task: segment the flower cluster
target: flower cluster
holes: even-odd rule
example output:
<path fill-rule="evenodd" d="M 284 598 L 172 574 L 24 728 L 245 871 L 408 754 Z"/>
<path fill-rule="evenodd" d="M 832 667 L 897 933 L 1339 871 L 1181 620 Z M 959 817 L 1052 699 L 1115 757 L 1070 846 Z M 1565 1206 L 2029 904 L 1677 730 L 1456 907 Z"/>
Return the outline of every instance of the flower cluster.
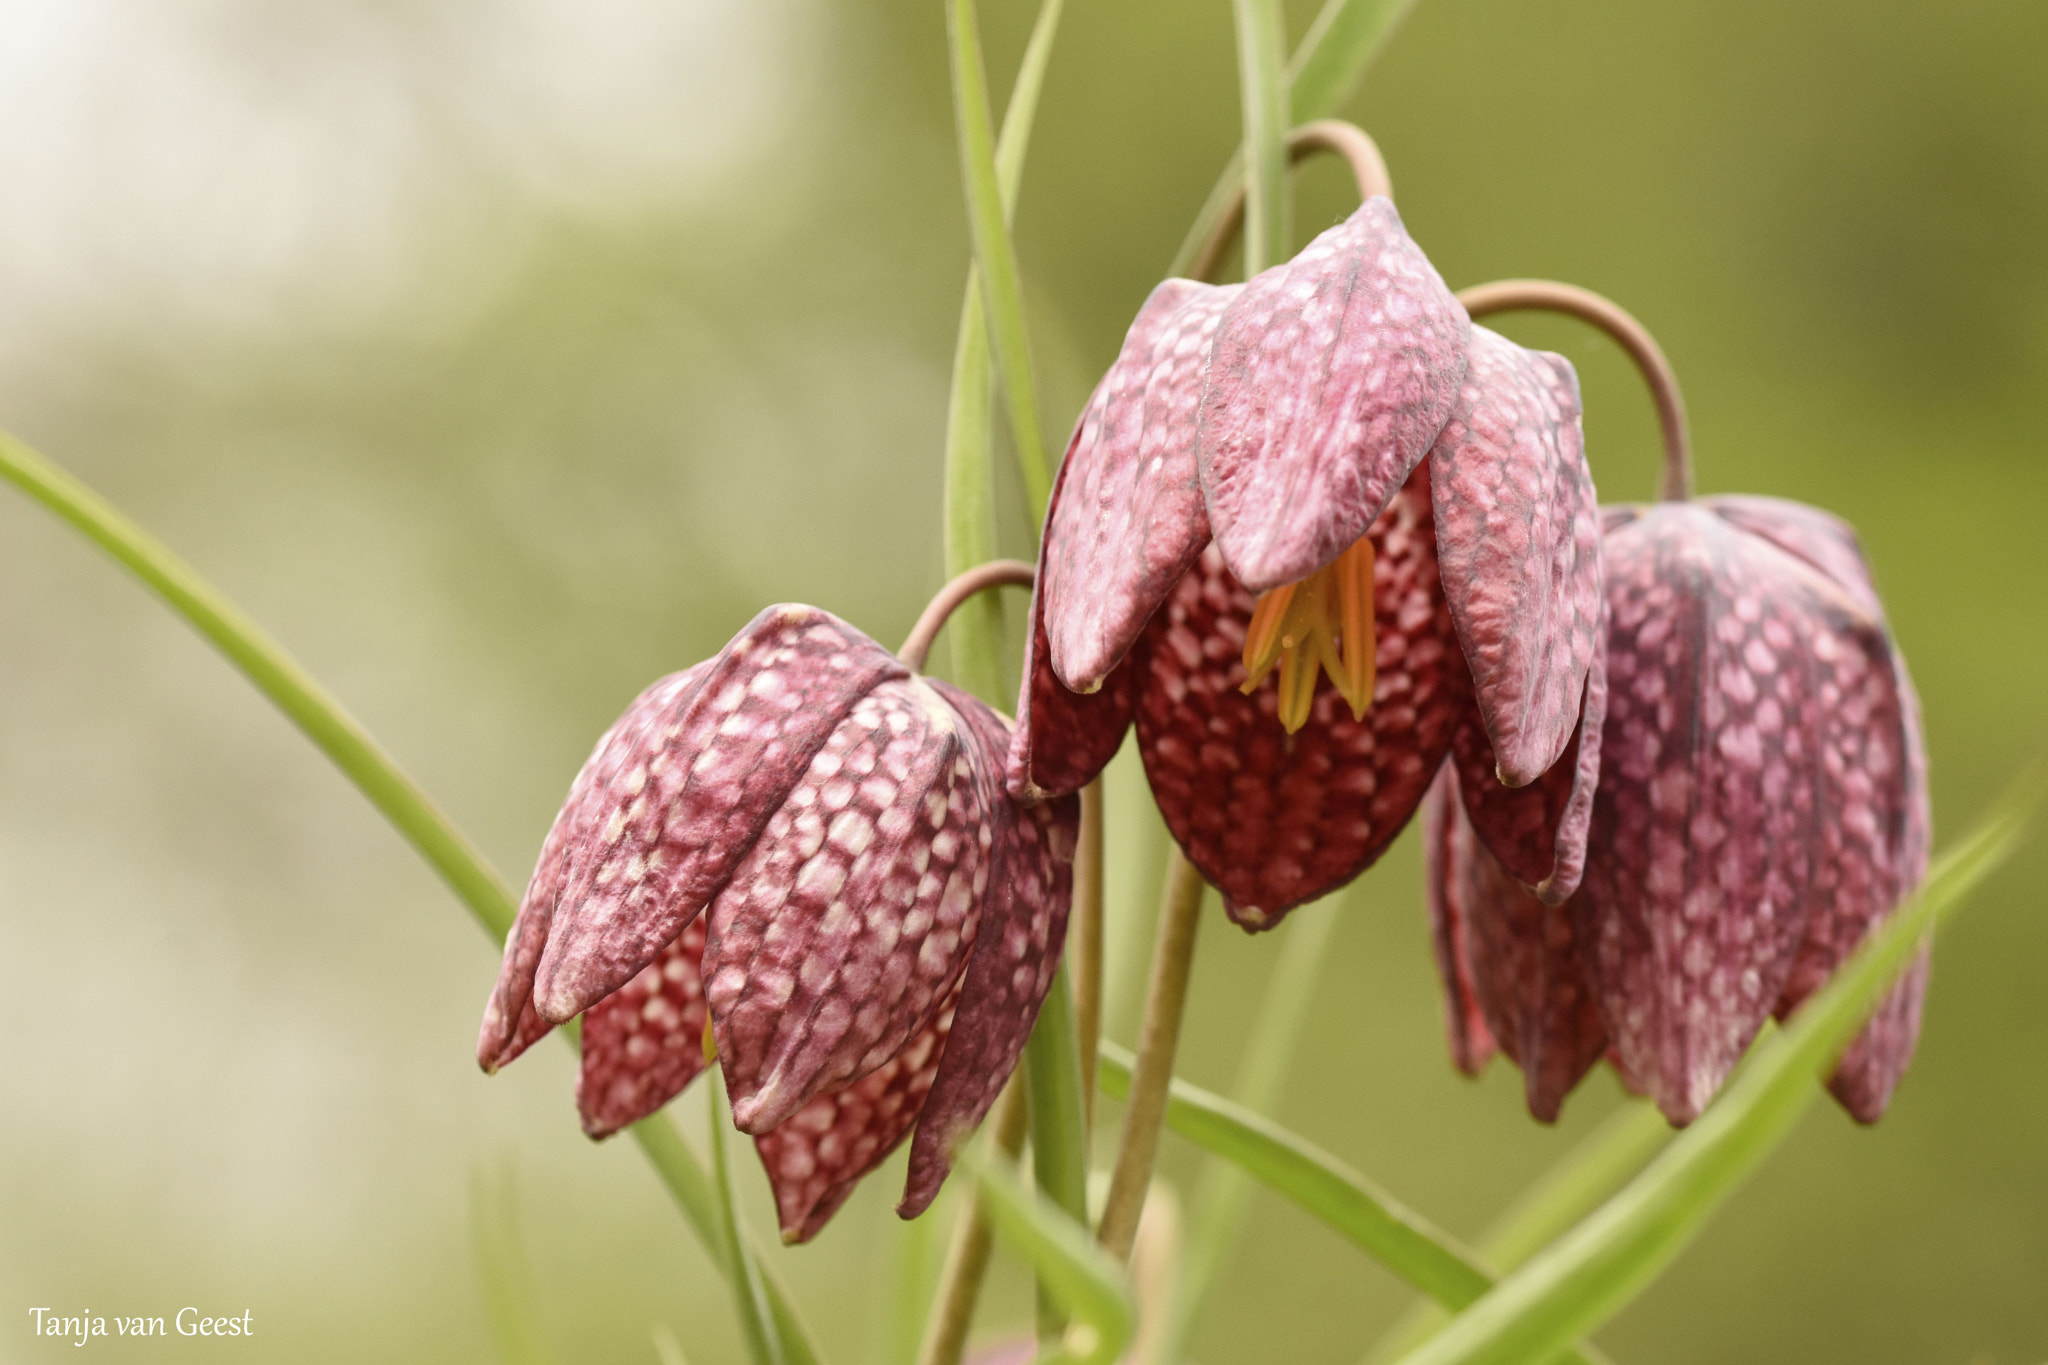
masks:
<path fill-rule="evenodd" d="M 478 1061 L 492 1072 L 560 1023 L 583 1015 L 583 1061 L 576 1094 L 586 1131 L 600 1138 L 661 1108 L 717 1056 L 732 1098 L 734 1123 L 755 1137 L 787 1240 L 813 1237 L 866 1173 L 912 1136 L 905 1216 L 927 1207 L 946 1175 L 956 1141 L 979 1122 L 1018 1060 L 1058 962 L 1070 898 L 1078 803 L 1017 804 L 1001 780 L 1010 727 L 992 709 L 941 681 L 923 678 L 847 623 L 810 607 L 767 609 L 715 658 L 653 684 L 599 741 L 548 836 L 513 930 L 479 1038 Z"/>
<path fill-rule="evenodd" d="M 1603 1056 L 1679 1124 L 1699 1115 L 1764 1020 L 1809 996 L 1924 875 L 1930 828 L 1917 705 L 1853 534 L 1825 513 L 1768 498 L 1725 498 L 1600 509 L 1586 461 L 1573 367 L 1476 326 L 1378 194 L 1292 260 L 1234 286 L 1168 280 L 1150 296 L 1079 421 L 1054 489 L 1036 579 L 1017 725 L 815 608 L 771 607 L 715 658 L 649 687 L 597 744 L 544 845 L 484 1020 L 478 1059 L 494 1071 L 559 1023 L 584 1016 L 579 1109 L 595 1137 L 651 1114 L 717 1059 L 741 1129 L 755 1136 L 789 1240 L 812 1237 L 865 1174 L 910 1136 L 906 1217 L 930 1204 L 952 1157 L 1014 1068 L 1057 967 L 1070 899 L 1078 800 L 1131 730 L 1166 826 L 1239 924 L 1257 931 L 1358 876 L 1423 808 L 1431 911 L 1455 1060 L 1471 1072 L 1502 1051 L 1524 1069 L 1529 1108 L 1545 1121 Z M 1832 1089 L 1857 1118 L 1878 1117 L 1912 1051 L 1927 974 L 1923 955 L 1839 1062 Z"/>
<path fill-rule="evenodd" d="M 1766 1017 L 1795 1008 L 1925 873 L 1929 821 L 1917 708 L 1853 534 L 1823 512 L 1766 498 L 1729 498 L 1600 510 L 1584 456 L 1577 378 L 1563 357 L 1526 351 L 1473 322 L 1377 196 L 1286 264 L 1233 287 L 1167 281 L 1147 301 L 1077 427 L 1048 512 L 1009 785 L 1022 798 L 1070 793 L 1102 770 L 1131 725 L 1156 801 L 1172 834 L 1244 928 L 1262 929 L 1370 866 L 1427 798 L 1429 890 L 1456 1063 L 1474 1072 L 1498 1049 L 1523 1067 L 1531 1112 L 1552 1120 L 1565 1094 L 1603 1055 L 1679 1124 L 1699 1114 Z M 1880 1114 L 1912 1050 L 1925 978 L 1923 958 L 1843 1058 L 1832 1088 L 1859 1119 Z"/>

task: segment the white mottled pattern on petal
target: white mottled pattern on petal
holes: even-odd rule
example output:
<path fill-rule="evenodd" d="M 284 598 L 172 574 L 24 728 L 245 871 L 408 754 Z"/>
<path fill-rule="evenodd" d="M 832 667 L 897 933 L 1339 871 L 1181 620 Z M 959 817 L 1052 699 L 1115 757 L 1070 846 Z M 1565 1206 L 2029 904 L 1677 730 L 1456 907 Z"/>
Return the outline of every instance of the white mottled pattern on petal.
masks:
<path fill-rule="evenodd" d="M 980 924 L 995 829 L 987 779 L 961 732 L 966 722 L 926 679 L 883 682 L 851 709 L 799 779 L 713 905 L 704 969 L 721 1059 L 740 1129 L 759 1134 L 781 1123 L 816 1094 L 842 1087 L 886 1063 L 931 1016 L 967 961 Z"/>
<path fill-rule="evenodd" d="M 1343 223 L 1319 235 L 1295 259 L 1256 275 L 1232 300 L 1217 330 L 1199 417 L 1198 449 L 1205 502 L 1216 542 L 1231 573 L 1255 594 L 1301 579 L 1331 561 L 1363 535 L 1436 438 L 1450 411 L 1466 369 L 1470 319 L 1403 227 L 1390 201 L 1374 196 Z"/>

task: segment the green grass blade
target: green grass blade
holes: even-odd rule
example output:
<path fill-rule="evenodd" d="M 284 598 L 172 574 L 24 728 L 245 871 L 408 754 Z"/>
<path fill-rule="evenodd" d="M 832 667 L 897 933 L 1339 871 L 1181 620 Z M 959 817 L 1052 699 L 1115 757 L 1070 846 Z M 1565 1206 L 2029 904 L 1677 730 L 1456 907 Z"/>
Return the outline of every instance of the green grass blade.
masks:
<path fill-rule="evenodd" d="M 949 0 L 947 12 L 956 122 L 969 217 L 990 341 L 1001 380 L 1013 438 L 1034 518 L 1041 517 L 1050 493 L 1051 480 L 1037 407 L 1017 263 L 1007 227 L 974 0 Z"/>
<path fill-rule="evenodd" d="M 1076 1365 L 1112 1365 L 1128 1343 L 1135 1328 L 1135 1313 L 1119 1266 L 1094 1241 L 1084 1224 L 1073 1220 L 1049 1200 L 1024 1188 L 1012 1172 L 972 1151 L 961 1159 L 977 1176 L 984 1202 L 998 1237 L 1026 1260 L 1074 1320 L 1059 1347 L 1041 1356 L 1041 1362 L 1072 1362 Z"/>
<path fill-rule="evenodd" d="M 1233 0 L 1242 110 L 1247 196 L 1243 235 L 1244 274 L 1248 277 L 1285 258 L 1289 249 L 1285 136 L 1288 127 L 1289 92 L 1280 63 L 1284 37 L 1277 0 Z"/>
<path fill-rule="evenodd" d="M 1416 0 L 1329 0 L 1303 39 L 1287 68 L 1291 119 L 1294 125 L 1331 115 L 1349 94 Z M 1245 149 L 1240 145 L 1210 192 L 1167 273 L 1185 275 L 1231 201 L 1244 177 Z"/>
<path fill-rule="evenodd" d="M 1176 1078 L 1170 1089 L 1167 1124 L 1175 1132 L 1211 1152 L 1227 1158 L 1337 1231 L 1418 1289 L 1454 1310 L 1475 1302 L 1492 1287 L 1493 1278 L 1471 1253 L 1333 1156 L 1260 1115 Z M 1098 1076 L 1103 1092 L 1120 1099 L 1129 1091 L 1132 1057 L 1124 1049 L 1106 1043 L 1101 1047 Z M 1592 1358 L 1590 1352 L 1563 1354 L 1562 1360 L 1583 1361 Z"/>
<path fill-rule="evenodd" d="M 1037 1189 L 1076 1223 L 1087 1225 L 1087 1155 L 1084 1144 L 1078 1038 L 1067 965 L 1058 968 L 1025 1051 L 1034 1175 Z"/>
<path fill-rule="evenodd" d="M 998 541 L 992 432 L 996 383 L 978 267 L 970 265 L 957 336 L 949 397 L 944 464 L 943 523 L 945 575 L 949 579 L 998 556 Z M 1045 0 L 1022 59 L 995 148 L 994 162 L 1005 228 L 1012 222 L 1040 92 L 1063 7 L 1062 0 Z M 1002 669 L 1003 607 L 999 594 L 978 594 L 958 610 L 948 630 L 955 682 L 986 699 L 997 700 L 1005 691 Z"/>
<path fill-rule="evenodd" d="M 1501 1272 L 1514 1270 L 1605 1200 L 1670 1140 L 1672 1129 L 1651 1103 L 1628 1099 L 1517 1198 L 1480 1238 L 1477 1253 L 1483 1263 Z M 1366 1357 L 1371 1362 L 1392 1361 L 1416 1347 L 1450 1320 L 1440 1305 L 1423 1300 L 1387 1331 Z"/>
<path fill-rule="evenodd" d="M 1328 0 L 1301 42 L 1288 67 L 1291 119 L 1297 124 L 1332 115 L 1352 92 L 1364 71 L 1380 53 L 1402 19 L 1414 6 L 1416 0 Z"/>
<path fill-rule="evenodd" d="M 517 903 L 506 883 L 487 864 L 482 855 L 330 693 L 195 570 L 95 492 L 18 439 L 0 431 L 0 474 L 86 535 L 138 577 L 249 678 L 371 801 L 441 876 L 489 933 L 500 942 L 512 924 Z"/>
<path fill-rule="evenodd" d="M 550 1365 L 555 1358 L 548 1346 L 539 1315 L 540 1286 L 520 1232 L 515 1185 L 509 1157 L 493 1161 L 480 1160 L 473 1166 L 471 1196 L 472 1234 L 489 1325 L 501 1359 L 507 1365 Z"/>
<path fill-rule="evenodd" d="M 183 560 L 87 486 L 18 439 L 0 431 L 0 475 L 73 526 L 119 561 L 244 674 L 257 690 L 293 721 L 439 874 L 498 946 L 512 925 L 517 905 L 506 883 L 482 855 L 354 718 L 276 642 Z M 633 1126 L 635 1135 L 697 1235 L 732 1283 L 742 1263 L 720 1234 L 704 1168 L 665 1115 L 656 1115 Z M 790 1365 L 816 1365 L 818 1356 L 781 1287 L 770 1278 L 768 1286 Z"/>
<path fill-rule="evenodd" d="M 1561 1343 L 1602 1323 L 1651 1282 L 1690 1241 L 1722 1203 L 1790 1131 L 1821 1089 L 1817 1084 L 1925 937 L 2013 851 L 2041 795 L 2041 779 L 2032 775 L 2001 800 L 1989 816 L 1941 858 L 1921 891 L 1869 940 L 1753 1059 L 1703 1115 L 1620 1193 L 1454 1320 L 1443 1332 L 1404 1359 L 1405 1365 L 1495 1365 L 1542 1360 Z"/>

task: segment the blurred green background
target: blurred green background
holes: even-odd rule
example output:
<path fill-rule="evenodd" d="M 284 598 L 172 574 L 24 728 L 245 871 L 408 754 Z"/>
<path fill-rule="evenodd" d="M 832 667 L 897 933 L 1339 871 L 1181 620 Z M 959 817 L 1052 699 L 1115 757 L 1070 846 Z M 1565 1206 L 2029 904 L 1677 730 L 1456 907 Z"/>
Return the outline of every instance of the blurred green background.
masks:
<path fill-rule="evenodd" d="M 937 581 L 940 424 L 966 254 L 938 5 L 845 0 L 10 0 L 0 30 L 0 421 L 85 476 L 216 578 L 332 686 L 517 879 L 592 738 L 648 679 L 713 652 L 762 603 L 804 599 L 896 641 Z M 0 1313 L 0 1361 L 53 1359 L 76 1348 L 31 1336 L 26 1311 L 254 1314 L 251 1342 L 91 1343 L 108 1359 L 492 1360 L 469 1234 L 471 1170 L 510 1160 L 542 1289 L 537 1311 L 564 1360 L 655 1361 L 650 1329 L 666 1323 L 698 1365 L 740 1359 L 725 1294 L 635 1150 L 578 1135 L 567 1050 L 548 1046 L 492 1081 L 470 1059 L 497 954 L 379 818 L 222 662 L 76 536 L 9 490 L 0 501 Z M 2048 736 L 2048 451 L 2048 9 L 2027 0 L 1863 4 L 1424 0 L 1345 110 L 1382 141 L 1408 226 L 1453 286 L 1508 275 L 1554 275 L 1610 293 L 1656 329 L 1687 385 L 1703 489 L 1764 491 L 1825 504 L 1860 527 L 1926 700 L 1938 826 L 1955 831 Z M 1781 1360 L 2033 1365 L 2048 1355 L 2048 846 L 2036 841 L 1942 940 L 1919 1058 L 1882 1126 L 1865 1132 L 1824 1104 L 1669 1273 L 1600 1335 L 1622 1363 Z M 1236 141 L 1230 6 L 1069 2 L 1017 220 L 1049 424 L 1068 424 Z M 1447 1065 L 1412 840 L 1350 890 L 1280 1117 L 1467 1236 L 1617 1101 L 1596 1077 L 1551 1131 L 1529 1121 L 1505 1063 L 1474 1085 Z M 1409 1303 L 1397 1282 L 1289 1206 L 1263 1199 L 1194 1335 L 1199 1360 L 1351 1362 Z M 777 1256 L 838 1365 L 889 1359 L 892 1274 L 919 1246 L 891 1214 L 899 1157 L 812 1247 Z M 1594 470 L 1610 500 L 1648 494 L 1656 453 L 1648 402 L 1616 349 L 1569 324 L 1515 318 L 1502 328 L 1580 366 Z M 1216 919 L 1202 946 L 1183 1073 L 1224 1086 L 1275 948 Z M 1116 968 L 1150 937 L 1143 799 L 1125 767 L 1113 812 Z M 989 0 L 984 18 L 998 92 L 1008 85 L 1033 9 Z M 1318 165 L 1299 179 L 1300 238 L 1349 210 L 1340 173 Z M 989 1329 L 1026 1321 L 1029 1290 L 1011 1266 L 990 1295 Z M 1165 1171 L 1186 1189 L 1199 1163 L 1169 1138 Z"/>

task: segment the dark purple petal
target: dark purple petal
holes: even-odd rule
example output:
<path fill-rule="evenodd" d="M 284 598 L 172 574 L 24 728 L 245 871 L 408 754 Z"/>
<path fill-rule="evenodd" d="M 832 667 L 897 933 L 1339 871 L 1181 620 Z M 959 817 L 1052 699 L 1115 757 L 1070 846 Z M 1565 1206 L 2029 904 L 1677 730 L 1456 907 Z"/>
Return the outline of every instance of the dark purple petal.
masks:
<path fill-rule="evenodd" d="M 888 1062 L 840 1091 L 816 1096 L 778 1126 L 755 1138 L 756 1148 L 774 1192 L 784 1242 L 801 1244 L 813 1238 L 851 1194 L 859 1179 L 879 1166 L 909 1133 L 927 1099 L 955 1014 L 959 990 L 958 983 L 935 1017 Z"/>
<path fill-rule="evenodd" d="M 1659 504 L 1618 527 L 1605 540 L 1610 614 L 1609 703 L 1586 873 L 1573 905 L 1575 930 L 1609 1032 L 1622 1059 L 1673 1122 L 1687 1123 L 1703 1109 L 1779 997 L 1817 906 L 1829 895 L 1822 880 L 1828 707 L 1855 668 L 1890 657 L 1881 629 L 1850 595 L 1804 563 L 1694 505 Z"/>
<path fill-rule="evenodd" d="M 1032 800 L 1075 792 L 1092 780 L 1115 754 L 1131 721 L 1134 667 L 1128 656 L 1115 667 L 1097 691 L 1083 694 L 1068 690 L 1051 668 L 1038 591 L 1033 593 L 1033 631 L 1028 638 L 1018 716 L 1007 757 L 1007 786 L 1014 798 Z"/>
<path fill-rule="evenodd" d="M 700 916 L 634 978 L 585 1012 L 582 1034 L 582 1061 L 577 1084 L 577 1102 L 586 1135 L 600 1139 L 655 1112 L 677 1095 L 705 1068 L 703 1037 L 708 1012 L 700 972 L 705 945 L 705 924 Z"/>
<path fill-rule="evenodd" d="M 1099 384 L 1074 433 L 1047 515 L 1039 584 L 1053 670 L 1074 690 L 1094 691 L 1125 655 L 1154 611 L 1209 539 L 1195 452 L 1195 425 L 1211 338 L 1225 306 L 1238 290 L 1170 279 L 1156 288 L 1127 334 L 1121 354 Z"/>
<path fill-rule="evenodd" d="M 1584 457 L 1577 378 L 1564 357 L 1526 350 L 1484 328 L 1472 329 L 1469 365 L 1455 405 L 1429 456 L 1441 580 L 1474 682 L 1475 697 L 1501 782 L 1516 788 L 1532 782 L 1556 763 L 1576 725 L 1602 613 L 1599 522 L 1593 482 Z"/>
<path fill-rule="evenodd" d="M 1605 1053 L 1609 1042 L 1576 950 L 1568 907 L 1541 902 L 1489 852 L 1458 805 L 1441 818 L 1448 829 L 1441 837 L 1442 899 L 1457 908 L 1469 987 L 1492 1038 L 1524 1070 L 1527 1106 L 1539 1121 L 1554 1122 L 1565 1097 Z M 1448 769 L 1444 781 L 1458 780 Z"/>
<path fill-rule="evenodd" d="M 1233 576 L 1256 593 L 1298 580 L 1331 561 L 1363 535 L 1438 436 L 1465 374 L 1470 319 L 1409 236 L 1389 200 L 1375 196 L 1288 262 L 1257 275 L 1232 300 L 1216 333 L 1198 422 L 1203 493 L 1217 544 Z"/>
<path fill-rule="evenodd" d="M 1071 795 L 1027 806 L 1001 797 L 998 766 L 1008 738 L 1000 718 L 980 703 L 948 690 L 980 734 L 993 794 L 997 833 L 991 889 L 980 935 L 966 970 L 953 1023 L 912 1144 L 905 1191 L 897 1212 L 908 1219 L 927 1208 L 948 1174 L 957 1145 L 978 1126 L 1017 1064 L 1059 963 L 1072 896 L 1072 863 L 1078 839 L 1079 799 Z"/>
<path fill-rule="evenodd" d="M 981 921 L 996 823 L 987 774 L 967 722 L 927 679 L 886 680 L 852 706 L 791 788 L 711 909 L 703 975 L 736 1125 L 756 1135 L 780 1124 L 816 1094 L 838 1089 L 885 1064 L 932 1016 L 966 963 Z"/>
<path fill-rule="evenodd" d="M 1828 819 L 1822 876 L 1834 893 L 1815 915 L 1778 1009 L 1781 1018 L 1826 981 L 1844 958 L 1914 890 L 1925 876 L 1931 833 L 1924 744 L 1917 697 L 1894 644 L 1889 669 L 1859 669 L 1856 659 L 1844 661 L 1851 676 L 1840 679 L 1841 694 L 1829 712 Z M 1756 496 L 1724 496 L 1703 501 L 1717 516 L 1805 561 L 1851 594 L 1874 618 L 1883 619 L 1872 576 L 1853 529 L 1825 511 L 1788 500 Z M 1924 950 L 1845 1053 L 1829 1087 L 1857 1119 L 1870 1123 L 1880 1116 L 1914 1049 L 1928 971 Z"/>
<path fill-rule="evenodd" d="M 1871 1019 L 1849 1044 L 1828 1083 L 1829 1091 L 1858 1122 L 1874 1123 L 1882 1116 L 1914 1050 L 1922 1020 L 1922 1009 L 1930 968 L 1930 950 L 1924 945 L 1896 984 L 1883 999 Z"/>
<path fill-rule="evenodd" d="M 588 799 L 577 804 L 561 851 L 565 866 L 557 906 L 535 977 L 534 998 L 542 1017 L 567 1020 L 616 989 L 654 958 L 718 893 L 808 764 L 853 704 L 884 680 L 908 676 L 900 661 L 851 626 L 813 607 L 781 606 L 764 610 L 705 670 L 689 687 L 637 702 L 595 759 Z"/>
<path fill-rule="evenodd" d="M 1452 843 L 1462 823 L 1454 808 L 1456 779 L 1448 764 L 1441 768 L 1421 807 L 1424 835 L 1425 881 L 1433 950 L 1443 985 L 1447 1035 L 1454 1065 L 1467 1075 L 1477 1076 L 1499 1048 L 1479 1007 L 1472 971 L 1466 909 L 1462 899 L 1467 888 L 1466 880 L 1450 875 L 1457 852 Z"/>
<path fill-rule="evenodd" d="M 646 688 L 598 741 L 575 780 L 545 840 L 507 941 L 501 972 L 488 1002 L 478 1046 L 478 1060 L 487 1074 L 511 1061 L 553 1026 L 534 1007 L 535 974 L 547 946 L 562 888 L 569 879 L 578 847 L 589 840 L 591 830 L 602 830 L 615 799 L 609 790 L 628 754 L 655 748 L 663 718 L 690 701 L 711 665 L 708 661 L 663 678 Z"/>
<path fill-rule="evenodd" d="M 1464 808 L 1485 848 L 1546 904 L 1560 904 L 1576 891 L 1584 869 L 1592 809 L 1598 778 L 1607 695 L 1604 617 L 1586 680 L 1579 722 L 1558 762 L 1536 782 L 1516 789 L 1499 783 L 1492 749 L 1474 714 L 1453 735 L 1452 755 Z"/>
<path fill-rule="evenodd" d="M 1290 737 L 1277 719 L 1275 688 L 1270 682 L 1246 697 L 1241 652 L 1254 601 L 1211 548 L 1183 581 L 1146 633 L 1137 709 L 1140 748 L 1156 801 L 1169 829 L 1198 869 L 1220 890 L 1232 918 L 1248 929 L 1270 928 L 1288 910 L 1348 882 L 1381 854 L 1411 817 L 1450 744 L 1451 731 L 1470 704 L 1469 682 L 1437 580 L 1426 473 L 1416 472 L 1373 527 L 1378 672 L 1371 707 L 1358 722 L 1333 687 L 1318 690 L 1308 724 Z"/>

